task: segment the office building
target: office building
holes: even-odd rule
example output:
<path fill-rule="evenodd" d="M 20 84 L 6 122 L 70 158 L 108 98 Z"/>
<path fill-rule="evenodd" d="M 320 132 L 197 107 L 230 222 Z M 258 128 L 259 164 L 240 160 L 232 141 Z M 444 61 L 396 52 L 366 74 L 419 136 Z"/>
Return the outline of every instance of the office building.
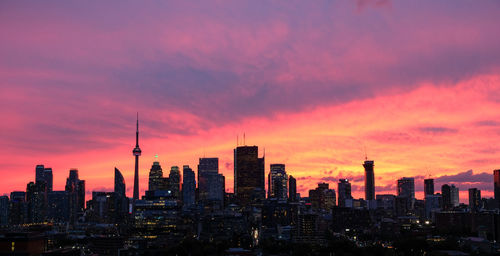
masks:
<path fill-rule="evenodd" d="M 476 211 L 480 209 L 481 207 L 481 190 L 480 190 L 476 188 L 471 188 L 468 190 L 469 198 L 469 207 L 471 210 L 472 211 Z"/>
<path fill-rule="evenodd" d="M 258 146 L 241 146 L 234 149 L 234 189 L 236 198 L 238 199 L 241 205 L 245 206 L 253 202 L 265 199 L 265 187 L 264 158 L 258 158 Z"/>
<path fill-rule="evenodd" d="M 115 168 L 114 173 L 114 192 L 123 197 L 126 197 L 126 186 L 124 178 L 122 174 L 119 170 L 120 169 Z"/>
<path fill-rule="evenodd" d="M 414 178 L 410 178 L 404 177 L 398 180 L 398 197 L 415 199 L 415 191 Z"/>
<path fill-rule="evenodd" d="M 289 177 L 289 199 L 291 202 L 295 202 L 298 201 L 297 194 L 297 187 L 296 180 L 291 174 Z"/>
<path fill-rule="evenodd" d="M 270 171 L 268 175 L 268 198 L 276 198 L 282 200 L 286 200 L 288 197 L 288 176 L 286 172 L 284 164 L 270 164 Z"/>
<path fill-rule="evenodd" d="M 172 166 L 171 168 L 167 182 L 168 182 L 167 189 L 171 191 L 174 198 L 179 199 L 180 199 L 180 179 L 181 179 L 180 175 L 180 171 L 178 166 Z"/>
<path fill-rule="evenodd" d="M 374 167 L 374 161 L 372 161 L 366 160 L 363 165 L 365 172 L 365 200 L 375 200 L 375 188 Z"/>
<path fill-rule="evenodd" d="M 434 193 L 434 179 L 425 179 L 424 182 L 424 194 L 425 196 L 429 195 L 433 195 Z"/>
<path fill-rule="evenodd" d="M 338 191 L 337 189 L 338 195 L 338 203 L 339 207 L 348 207 L 347 200 L 351 200 L 353 199 L 351 193 L 351 184 L 348 179 L 339 179 L 338 186 Z M 351 205 L 352 208 L 352 202 L 350 205 Z"/>
<path fill-rule="evenodd" d="M 195 197 L 196 185 L 195 174 L 189 166 L 190 165 L 184 165 L 183 168 L 183 177 L 182 190 L 183 198 L 182 196 L 183 202 L 183 206 L 185 209 L 189 209 L 195 205 Z"/>

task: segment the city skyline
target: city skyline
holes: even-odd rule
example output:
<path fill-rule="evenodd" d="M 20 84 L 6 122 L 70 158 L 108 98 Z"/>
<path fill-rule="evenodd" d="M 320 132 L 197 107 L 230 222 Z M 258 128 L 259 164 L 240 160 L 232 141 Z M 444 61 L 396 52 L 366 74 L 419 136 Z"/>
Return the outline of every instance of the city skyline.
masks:
<path fill-rule="evenodd" d="M 498 2 L 473 3 L 457 1 L 451 4 L 422 1 L 419 5 L 406 2 L 379 1 L 323 2 L 313 5 L 297 2 L 293 4 L 274 3 L 264 6 L 258 3 L 198 3 L 202 8 L 193 8 L 191 3 L 145 4 L 124 3 L 118 9 L 113 3 L 76 5 L 1 3 L 1 23 L 10 25 L 0 31 L 3 40 L 0 44 L 0 112 L 4 121 L 0 129 L 0 167 L 7 178 L 0 180 L 1 195 L 15 190 L 24 191 L 27 181 L 35 181 L 34 168 L 38 163 L 53 168 L 53 190 L 63 190 L 68 170 L 77 168 L 86 181 L 87 197 L 94 191 L 113 191 L 114 167 L 121 171 L 127 185 L 127 196 L 132 196 L 134 161 L 130 156 L 134 135 L 136 112 L 141 113 L 140 195 L 144 194 L 148 180 L 147 173 L 157 153 L 162 167 L 189 165 L 194 170 L 200 157 L 219 157 L 219 172 L 225 176 L 226 191 L 233 190 L 233 150 L 236 146 L 236 138 L 266 150 L 265 175 L 272 163 L 284 163 L 288 174 L 297 179 L 297 191 L 304 195 L 322 182 L 333 184 L 345 177 L 351 181 L 353 198 L 364 197 L 364 170 L 362 164 L 366 156 L 375 162 L 375 194 L 396 194 L 398 178 L 415 177 L 415 197 L 423 199 L 423 178 L 434 177 L 437 192 L 443 183 L 454 184 L 460 188 L 460 201 L 467 203 L 468 189 L 475 187 L 481 190 L 481 197 L 493 197 L 492 171 L 499 168 L 500 150 L 499 38 L 491 31 L 496 31 Z"/>

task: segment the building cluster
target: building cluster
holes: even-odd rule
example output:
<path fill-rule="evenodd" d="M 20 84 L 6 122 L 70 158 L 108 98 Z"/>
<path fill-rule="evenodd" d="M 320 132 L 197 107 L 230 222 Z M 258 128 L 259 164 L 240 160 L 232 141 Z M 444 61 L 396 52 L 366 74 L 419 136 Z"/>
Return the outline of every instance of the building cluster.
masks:
<path fill-rule="evenodd" d="M 138 164 L 140 155 L 138 125 L 134 151 L 135 163 L 133 198 L 127 198 L 125 180 L 120 170 L 114 168 L 114 192 L 94 191 L 87 202 L 85 196 L 85 181 L 81 180 L 76 169 L 70 169 L 64 191 L 54 191 L 52 169 L 38 164 L 35 169 L 35 182 L 29 182 L 25 191 L 14 191 L 8 196 L 0 196 L 0 253 L 13 252 L 31 255 L 92 255 L 135 255 L 141 252 L 159 252 L 167 250 L 187 239 L 194 239 L 208 243 L 223 243 L 227 245 L 228 251 L 246 253 L 259 248 L 259 244 L 264 240 L 325 245 L 332 236 L 349 239 L 361 245 L 383 241 L 389 248 L 396 237 L 407 235 L 436 239 L 436 235 L 442 236 L 451 235 L 481 237 L 480 243 L 474 240 L 479 248 L 498 248 L 500 229 L 499 203 L 500 199 L 500 170 L 494 170 L 495 199 L 481 198 L 481 191 L 476 188 L 469 188 L 469 205 L 461 204 L 459 198 L 459 188 L 452 184 L 443 184 L 440 193 L 436 193 L 433 179 L 424 179 L 425 199 L 415 199 L 415 178 L 403 177 L 397 180 L 397 194 L 376 194 L 374 161 L 366 160 L 363 165 L 365 172 L 365 198 L 353 198 L 350 180 L 340 178 L 335 189 L 327 183 L 320 183 L 304 197 L 297 193 L 297 180 L 287 173 L 285 163 L 271 164 L 267 179 L 266 192 L 265 156 L 260 157 L 258 146 L 237 146 L 234 150 L 234 193 L 226 192 L 224 175 L 219 172 L 219 158 L 199 158 L 197 173 L 189 165 L 169 167 L 168 177 L 157 158 L 151 165 L 147 189 L 143 195 L 139 194 Z"/>

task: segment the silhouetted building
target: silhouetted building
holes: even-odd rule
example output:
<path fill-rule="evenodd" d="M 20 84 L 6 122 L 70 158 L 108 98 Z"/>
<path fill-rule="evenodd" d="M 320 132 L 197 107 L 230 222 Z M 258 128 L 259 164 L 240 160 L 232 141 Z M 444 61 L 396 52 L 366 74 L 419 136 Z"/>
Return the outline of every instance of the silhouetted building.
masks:
<path fill-rule="evenodd" d="M 9 215 L 9 197 L 7 196 L 0 196 L 0 226 L 4 226 L 8 225 Z"/>
<path fill-rule="evenodd" d="M 425 179 L 424 182 L 424 194 L 425 196 L 429 195 L 433 195 L 434 193 L 434 179 Z"/>
<path fill-rule="evenodd" d="M 198 171 L 197 175 L 198 177 L 198 187 L 199 197 L 200 201 L 207 201 L 210 186 L 208 183 L 208 175 L 213 174 L 218 174 L 219 170 L 219 159 L 217 158 L 199 158 Z"/>
<path fill-rule="evenodd" d="M 339 178 L 337 194 L 338 192 L 338 205 L 341 207 L 352 207 L 352 202 L 350 204 L 345 200 L 350 200 L 352 201 L 351 188 L 351 184 L 348 179 L 340 179 Z"/>
<path fill-rule="evenodd" d="M 46 185 L 47 192 L 48 192 L 52 191 L 53 187 L 53 178 L 52 169 L 50 168 L 45 168 L 44 165 L 37 165 L 35 169 L 36 175 L 35 179 L 35 183 L 45 183 Z"/>
<path fill-rule="evenodd" d="M 9 218 L 9 224 L 12 225 L 17 225 L 25 223 L 27 219 L 27 211 L 26 196 L 26 192 L 22 191 L 12 191 L 10 197 Z"/>
<path fill-rule="evenodd" d="M 498 170 L 494 170 L 494 197 L 496 201 L 498 207 L 500 208 L 500 169 L 496 169 Z"/>
<path fill-rule="evenodd" d="M 183 168 L 183 182 L 182 186 L 183 200 L 183 204 L 184 208 L 189 208 L 194 206 L 195 204 L 195 195 L 196 185 L 195 174 L 189 166 L 190 165 L 184 165 Z"/>
<path fill-rule="evenodd" d="M 450 187 L 450 195 L 451 205 L 454 207 L 458 207 L 460 203 L 459 198 L 459 188 L 452 184 Z"/>
<path fill-rule="evenodd" d="M 365 170 L 365 200 L 375 200 L 375 189 L 374 168 L 374 161 L 372 161 L 366 160 L 363 165 L 363 166 Z"/>
<path fill-rule="evenodd" d="M 289 177 L 289 199 L 291 202 L 295 202 L 298 201 L 297 194 L 297 187 L 296 180 L 291 174 Z"/>
<path fill-rule="evenodd" d="M 472 211 L 476 211 L 480 209 L 481 207 L 481 190 L 480 190 L 476 188 L 469 188 L 468 192 L 469 196 L 469 207 L 471 210 Z"/>
<path fill-rule="evenodd" d="M 177 166 L 172 166 L 169 174 L 168 181 L 168 185 L 167 190 L 169 190 L 171 191 L 174 198 L 179 199 L 180 199 L 180 174 L 179 167 Z"/>
<path fill-rule="evenodd" d="M 268 177 L 268 198 L 277 198 L 282 200 L 286 200 L 288 196 L 288 177 L 286 173 L 285 166 L 284 164 L 270 164 L 270 171 Z"/>
<path fill-rule="evenodd" d="M 125 218 L 124 205 L 123 206 L 124 201 L 122 196 L 114 192 L 98 192 L 94 191 L 92 194 L 92 198 L 89 202 L 89 207 L 87 217 L 90 221 L 96 223 L 100 223 L 115 224 L 124 222 Z"/>
<path fill-rule="evenodd" d="M 441 188 L 442 202 L 442 206 L 443 210 L 448 210 L 453 208 L 453 206 L 451 202 L 451 189 L 449 185 L 447 184 L 443 184 Z"/>
<path fill-rule="evenodd" d="M 154 161 L 149 173 L 149 175 L 148 190 L 152 191 L 157 190 L 166 190 L 167 186 L 166 187 L 168 181 L 167 179 L 163 177 L 163 173 L 162 168 L 159 162 L 158 161 Z"/>
<path fill-rule="evenodd" d="M 47 219 L 51 222 L 56 223 L 65 223 L 69 222 L 70 218 L 70 195 L 68 191 L 53 191 L 48 193 L 47 199 L 48 203 Z"/>
<path fill-rule="evenodd" d="M 126 197 L 126 186 L 124 178 L 121 172 L 115 166 L 114 179 L 114 192 L 123 197 Z"/>
<path fill-rule="evenodd" d="M 78 169 L 71 169 L 69 173 L 69 177 L 68 177 L 66 182 L 65 191 L 69 193 L 70 216 L 70 223 L 75 223 L 82 214 L 85 208 L 85 181 L 79 179 L 78 173 Z"/>
<path fill-rule="evenodd" d="M 332 209 L 336 204 L 336 199 L 335 190 L 331 189 L 329 189 L 329 184 L 327 183 L 319 183 L 317 188 L 313 190 L 309 190 L 309 198 L 311 203 L 311 207 L 314 209 L 326 210 L 328 211 Z"/>
<path fill-rule="evenodd" d="M 410 178 L 404 177 L 398 180 L 398 197 L 410 198 L 414 199 L 415 197 L 415 189 L 414 178 Z"/>
<path fill-rule="evenodd" d="M 44 172 L 45 168 L 44 165 L 37 165 L 35 169 L 35 173 L 36 177 L 35 178 L 35 183 L 37 183 L 45 181 L 44 176 Z"/>
<path fill-rule="evenodd" d="M 430 219 L 434 220 L 434 216 L 435 212 L 438 212 L 441 208 L 442 202 L 442 198 L 441 194 L 437 193 L 438 194 L 426 195 L 425 198 L 425 203 L 424 201 L 425 207 L 425 218 Z"/>
<path fill-rule="evenodd" d="M 258 158 L 258 146 L 241 146 L 234 149 L 234 187 L 235 195 L 243 206 L 245 206 L 254 201 L 265 199 L 265 183 L 264 162 L 264 158 Z"/>
<path fill-rule="evenodd" d="M 27 223 L 43 223 L 46 217 L 47 205 L 47 194 L 46 185 L 45 181 L 37 183 L 31 182 L 27 184 L 26 193 L 27 211 L 28 209 L 27 216 Z"/>

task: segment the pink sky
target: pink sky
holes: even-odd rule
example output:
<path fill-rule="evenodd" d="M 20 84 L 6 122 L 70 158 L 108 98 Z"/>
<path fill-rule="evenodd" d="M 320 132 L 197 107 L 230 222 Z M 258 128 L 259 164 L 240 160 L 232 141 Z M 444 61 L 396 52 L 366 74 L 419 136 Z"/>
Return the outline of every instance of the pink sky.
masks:
<path fill-rule="evenodd" d="M 165 171 L 172 166 L 189 164 L 195 171 L 199 156 L 220 157 L 220 170 L 226 177 L 226 186 L 230 192 L 233 186 L 232 151 L 236 144 L 236 136 L 246 133 L 246 143 L 266 150 L 266 173 L 271 163 L 285 163 L 288 173 L 298 178 L 299 191 L 303 196 L 319 182 L 327 182 L 336 190 L 338 178 L 351 178 L 354 197 L 363 197 L 363 163 L 366 149 L 369 158 L 375 160 L 376 193 L 396 193 L 396 179 L 403 177 L 416 177 L 417 198 L 422 196 L 423 178 L 436 178 L 436 191 L 445 183 L 457 184 L 461 191 L 461 202 L 467 202 L 467 188 L 480 187 L 483 196 L 492 197 L 493 170 L 500 167 L 500 36 L 497 32 L 500 21 L 500 3 L 496 1 L 429 1 L 409 2 L 377 0 L 373 1 L 261 2 L 250 1 L 174 2 L 152 1 L 147 3 L 90 1 L 83 3 L 0 2 L 0 113 L 3 120 L 0 130 L 0 194 L 25 189 L 28 182 L 34 180 L 35 165 L 44 164 L 53 168 L 55 189 L 63 189 L 70 168 L 79 168 L 81 178 L 87 180 L 87 190 L 112 190 L 115 165 L 124 173 L 130 195 L 132 191 L 135 112 L 139 111 L 141 120 L 141 190 L 146 189 L 148 171 L 156 153 Z"/>

